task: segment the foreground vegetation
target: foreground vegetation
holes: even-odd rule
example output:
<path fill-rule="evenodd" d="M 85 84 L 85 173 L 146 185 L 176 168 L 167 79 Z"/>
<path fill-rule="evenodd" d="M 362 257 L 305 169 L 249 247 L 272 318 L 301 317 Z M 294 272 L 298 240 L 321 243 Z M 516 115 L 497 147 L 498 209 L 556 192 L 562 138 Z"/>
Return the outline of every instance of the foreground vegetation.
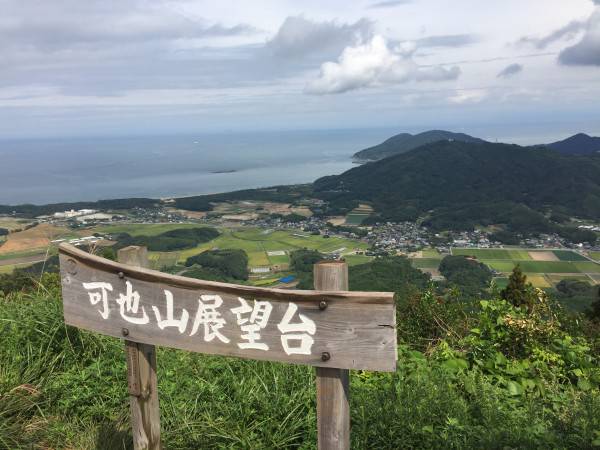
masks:
<path fill-rule="evenodd" d="M 398 320 L 399 360 L 396 373 L 351 372 L 352 448 L 565 448 L 582 449 L 600 446 L 600 382 L 598 324 L 581 316 L 569 316 L 521 278 L 513 280 L 513 289 L 524 289 L 527 295 L 520 308 L 513 305 L 514 295 L 494 291 L 488 300 L 462 300 L 449 290 L 442 293 L 428 284 L 428 278 L 412 267 L 406 258 L 385 258 L 350 268 L 351 289 L 393 290 L 398 293 Z M 63 325 L 58 276 L 46 274 L 40 279 L 0 295 L 0 433 L 0 448 L 131 448 L 123 342 Z M 314 369 L 306 367 L 207 356 L 162 348 L 158 352 L 158 374 L 164 447 L 169 448 L 316 448 Z M 293 255 L 294 263 L 307 269 L 314 252 Z"/>

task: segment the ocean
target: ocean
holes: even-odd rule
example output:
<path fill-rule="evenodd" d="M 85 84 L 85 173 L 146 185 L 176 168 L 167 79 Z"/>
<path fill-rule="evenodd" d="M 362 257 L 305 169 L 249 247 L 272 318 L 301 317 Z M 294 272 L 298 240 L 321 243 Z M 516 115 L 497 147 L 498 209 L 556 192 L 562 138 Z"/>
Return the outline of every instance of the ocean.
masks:
<path fill-rule="evenodd" d="M 311 182 L 322 176 L 342 173 L 353 166 L 351 158 L 353 153 L 379 143 L 396 132 L 389 129 L 364 130 L 298 131 L 203 134 L 193 135 L 95 138 L 42 139 L 0 141 L 0 204 L 39 204 L 133 197 L 163 198 L 225 192 L 242 189 Z"/>

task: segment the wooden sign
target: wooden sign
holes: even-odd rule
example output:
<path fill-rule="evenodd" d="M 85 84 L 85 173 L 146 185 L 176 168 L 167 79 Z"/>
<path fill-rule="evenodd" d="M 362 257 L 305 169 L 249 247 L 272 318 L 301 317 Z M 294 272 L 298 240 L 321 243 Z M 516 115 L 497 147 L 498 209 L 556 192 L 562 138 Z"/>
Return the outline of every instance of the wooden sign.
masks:
<path fill-rule="evenodd" d="M 392 293 L 373 292 L 312 291 L 271 289 L 196 280 L 118 263 L 89 254 L 67 244 L 59 247 L 65 323 L 75 326 L 135 342 L 177 348 L 202 353 L 334 368 L 395 371 L 397 356 L 395 306 Z"/>

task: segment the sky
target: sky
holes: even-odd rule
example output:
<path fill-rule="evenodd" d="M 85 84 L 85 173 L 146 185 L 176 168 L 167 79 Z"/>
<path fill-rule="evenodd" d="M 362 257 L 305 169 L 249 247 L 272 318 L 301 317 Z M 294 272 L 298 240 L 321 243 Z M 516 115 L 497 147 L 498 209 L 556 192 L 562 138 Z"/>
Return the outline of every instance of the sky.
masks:
<path fill-rule="evenodd" d="M 79 136 L 109 136 L 296 129 L 394 128 L 401 132 L 439 128 L 478 133 L 482 137 L 548 141 L 580 131 L 600 135 L 600 0 L 353 0 L 218 0 L 0 0 L 0 138 Z"/>

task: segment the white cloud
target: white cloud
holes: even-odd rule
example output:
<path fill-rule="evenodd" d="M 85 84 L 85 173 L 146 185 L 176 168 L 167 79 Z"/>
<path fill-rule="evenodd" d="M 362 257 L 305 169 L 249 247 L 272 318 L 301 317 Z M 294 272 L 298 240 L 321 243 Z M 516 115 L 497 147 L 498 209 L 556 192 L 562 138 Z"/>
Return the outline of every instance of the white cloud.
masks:
<path fill-rule="evenodd" d="M 337 62 L 325 62 L 321 67 L 319 77 L 306 85 L 305 92 L 312 94 L 328 94 L 341 93 L 356 89 L 380 85 L 402 83 L 410 81 L 439 81 L 456 79 L 460 73 L 460 69 L 455 66 L 448 69 L 441 66 L 425 67 L 419 67 L 411 57 L 416 47 L 414 43 L 402 43 L 391 50 L 384 36 L 376 35 L 370 40 L 362 44 L 345 48 Z"/>

